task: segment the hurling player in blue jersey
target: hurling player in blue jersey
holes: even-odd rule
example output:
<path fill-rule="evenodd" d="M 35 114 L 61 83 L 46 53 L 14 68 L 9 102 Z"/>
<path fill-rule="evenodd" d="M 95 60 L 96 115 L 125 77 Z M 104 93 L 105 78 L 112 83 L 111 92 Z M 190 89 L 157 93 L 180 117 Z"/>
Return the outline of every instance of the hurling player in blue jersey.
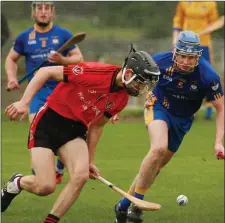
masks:
<path fill-rule="evenodd" d="M 160 68 L 161 75 L 159 80 L 152 92 L 148 93 L 145 105 L 145 123 L 147 127 L 149 136 L 151 140 L 150 150 L 143 160 L 139 172 L 130 188 L 129 193 L 140 199 L 144 199 L 145 194 L 154 181 L 161 168 L 165 166 L 177 151 L 186 133 L 190 130 L 193 120 L 193 116 L 199 109 L 205 96 L 209 97 L 217 112 L 216 125 L 216 134 L 214 148 L 214 154 L 219 159 L 224 159 L 224 147 L 222 143 L 224 134 L 224 96 L 219 77 L 209 62 L 201 57 L 202 51 L 200 47 L 200 41 L 198 35 L 190 31 L 182 31 L 179 35 L 173 52 L 159 53 L 153 56 L 153 58 Z M 143 221 L 141 216 L 142 212 L 135 206 L 130 204 L 129 200 L 123 197 L 115 207 L 116 219 L 116 223 L 121 223 L 132 222 L 139 223 Z"/>
<path fill-rule="evenodd" d="M 66 50 L 60 54 L 55 51 L 62 46 L 66 41 L 72 37 L 72 33 L 69 31 L 53 24 L 53 20 L 55 16 L 55 8 L 53 2 L 49 1 L 34 1 L 32 4 L 32 16 L 34 20 L 34 26 L 19 34 L 16 38 L 14 45 L 10 50 L 5 63 L 5 68 L 8 79 L 7 88 L 11 90 L 19 88 L 17 77 L 17 69 L 18 71 L 17 61 L 23 56 L 25 57 L 26 71 L 28 73 L 40 64 L 48 57 L 48 62 L 43 66 L 53 66 L 57 64 L 65 65 L 70 64 L 76 64 L 82 61 L 83 58 L 78 46 L 74 46 Z M 32 100 L 29 110 L 29 121 L 31 122 L 38 111 L 44 104 L 47 98 L 52 92 L 58 83 L 54 80 L 49 80 L 39 91 Z M 56 167 L 56 181 L 60 183 L 63 173 L 63 164 L 58 160 Z M 32 80 L 32 75 L 28 81 Z"/>

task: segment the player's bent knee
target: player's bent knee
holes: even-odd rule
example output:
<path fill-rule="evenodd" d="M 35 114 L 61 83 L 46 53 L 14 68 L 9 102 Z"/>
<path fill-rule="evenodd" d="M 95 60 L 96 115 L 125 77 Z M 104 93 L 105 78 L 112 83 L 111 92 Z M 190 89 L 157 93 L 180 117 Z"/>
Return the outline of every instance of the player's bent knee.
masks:
<path fill-rule="evenodd" d="M 160 163 L 158 167 L 158 173 L 160 173 L 160 171 L 164 168 L 167 163 Z"/>
<path fill-rule="evenodd" d="M 76 173 L 76 172 L 71 176 L 70 181 L 71 181 L 79 185 L 84 185 L 87 181 L 89 178 L 89 172 L 82 172 Z"/>
<path fill-rule="evenodd" d="M 55 189 L 56 191 L 56 184 L 50 184 L 46 183 L 46 184 L 39 185 L 39 186 L 36 192 L 39 196 L 46 196 L 51 194 L 54 193 Z"/>
<path fill-rule="evenodd" d="M 159 158 L 157 159 L 162 159 L 166 151 L 166 147 L 162 147 L 164 146 L 160 147 L 161 146 L 152 148 L 151 148 L 150 152 L 152 157 Z"/>

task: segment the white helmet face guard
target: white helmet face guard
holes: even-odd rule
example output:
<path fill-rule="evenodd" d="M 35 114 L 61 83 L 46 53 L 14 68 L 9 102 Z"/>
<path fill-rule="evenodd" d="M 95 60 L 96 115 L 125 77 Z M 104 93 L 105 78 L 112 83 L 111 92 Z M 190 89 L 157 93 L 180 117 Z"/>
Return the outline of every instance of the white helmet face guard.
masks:
<path fill-rule="evenodd" d="M 129 80 L 125 80 L 125 77 L 126 67 L 125 67 L 122 72 L 122 81 L 123 83 L 126 87 L 128 89 L 132 92 L 135 93 L 136 96 L 138 96 L 142 95 L 146 93 L 155 86 L 155 85 L 159 79 L 159 76 L 155 76 L 157 77 L 156 80 L 150 81 L 152 82 L 146 81 L 141 81 L 140 79 L 136 80 L 134 79 L 138 76 L 137 74 L 133 74 Z M 145 79 L 142 77 L 141 75 L 142 79 Z"/>
<path fill-rule="evenodd" d="M 138 75 L 134 74 L 133 74 L 131 78 L 129 80 L 125 80 L 125 73 L 127 69 L 128 68 L 124 67 L 122 73 L 122 82 L 126 85 L 130 84 L 136 77 Z"/>

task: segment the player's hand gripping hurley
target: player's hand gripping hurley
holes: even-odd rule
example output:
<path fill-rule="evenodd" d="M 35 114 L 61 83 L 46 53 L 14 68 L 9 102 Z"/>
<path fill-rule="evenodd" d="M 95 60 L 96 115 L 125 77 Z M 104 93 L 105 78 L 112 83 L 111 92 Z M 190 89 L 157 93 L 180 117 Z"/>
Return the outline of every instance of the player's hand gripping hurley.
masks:
<path fill-rule="evenodd" d="M 153 203 L 138 199 L 129 194 L 125 192 L 121 189 L 117 187 L 110 182 L 103 178 L 104 177 L 99 176 L 95 178 L 97 179 L 101 182 L 105 184 L 112 189 L 120 194 L 124 197 L 125 197 L 138 207 L 139 209 L 148 211 L 152 211 L 159 210 L 161 207 L 161 205 L 156 203 Z"/>
<path fill-rule="evenodd" d="M 65 50 L 73 46 L 78 43 L 82 42 L 85 38 L 86 37 L 86 33 L 82 32 L 80 33 L 78 33 L 71 38 L 59 48 L 56 52 L 61 53 Z M 48 60 L 47 58 L 46 60 L 45 60 L 31 71 L 31 72 L 28 73 L 20 79 L 19 79 L 18 83 L 20 84 L 22 83 L 36 71 L 44 65 Z M 10 89 L 8 88 L 5 90 L 10 91 Z"/>

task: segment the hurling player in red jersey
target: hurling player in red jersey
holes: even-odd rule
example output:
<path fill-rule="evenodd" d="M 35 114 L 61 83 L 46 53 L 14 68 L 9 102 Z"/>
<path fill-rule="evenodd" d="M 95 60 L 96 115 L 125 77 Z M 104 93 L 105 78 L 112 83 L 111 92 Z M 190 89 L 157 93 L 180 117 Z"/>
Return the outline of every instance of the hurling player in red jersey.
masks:
<path fill-rule="evenodd" d="M 56 66 L 41 68 L 29 84 L 21 100 L 12 104 L 6 108 L 6 112 L 10 120 L 15 120 L 17 116 L 22 115 L 21 119 L 25 118 L 29 104 L 32 98 L 48 79 L 55 79 L 61 82 L 49 97 L 45 105 L 40 109 L 30 127 L 29 139 L 28 146 L 31 151 L 31 157 L 36 176 L 24 176 L 18 173 L 13 175 L 3 189 L 2 197 L 2 212 L 5 211 L 15 196 L 16 196 L 23 190 L 41 196 L 45 196 L 54 192 L 56 187 L 54 163 L 54 155 L 58 155 L 68 169 L 69 180 L 60 194 L 52 209 L 44 222 L 58 222 L 60 219 L 77 199 L 84 185 L 89 177 L 94 178 L 99 175 L 99 170 L 94 164 L 94 154 L 96 147 L 105 125 L 111 117 L 118 113 L 126 106 L 129 96 L 137 96 L 148 91 L 149 84 L 154 84 L 158 81 L 160 73 L 158 67 L 150 55 L 143 51 L 136 51 L 132 48 L 122 67 L 96 62 L 84 62 L 77 65 L 61 66 Z M 88 125 L 88 134 L 86 135 L 87 127 Z"/>

